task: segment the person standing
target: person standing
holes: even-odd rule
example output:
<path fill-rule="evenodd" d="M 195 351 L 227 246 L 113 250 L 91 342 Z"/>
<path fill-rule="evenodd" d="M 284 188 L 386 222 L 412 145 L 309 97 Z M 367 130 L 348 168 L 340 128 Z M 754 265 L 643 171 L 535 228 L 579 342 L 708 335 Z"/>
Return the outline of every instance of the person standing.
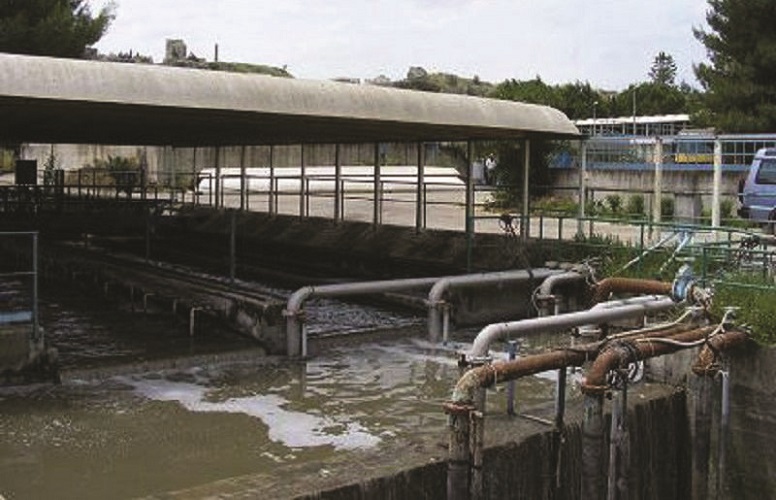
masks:
<path fill-rule="evenodd" d="M 495 160 L 494 156 L 491 152 L 487 157 L 484 164 L 485 166 L 485 177 L 487 185 L 495 185 L 495 169 L 497 164 Z"/>

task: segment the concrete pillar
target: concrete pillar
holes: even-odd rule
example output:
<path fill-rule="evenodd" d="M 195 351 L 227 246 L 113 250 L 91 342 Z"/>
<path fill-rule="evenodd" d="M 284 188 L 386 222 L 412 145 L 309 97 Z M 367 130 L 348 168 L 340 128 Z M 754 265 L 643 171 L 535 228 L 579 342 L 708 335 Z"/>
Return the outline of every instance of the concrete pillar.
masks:
<path fill-rule="evenodd" d="M 653 198 L 652 214 L 653 222 L 658 223 L 662 222 L 661 221 L 662 180 L 663 160 L 663 145 L 662 138 L 657 137 L 654 146 L 654 175 Z"/>
<path fill-rule="evenodd" d="M 713 180 L 712 203 L 712 226 L 717 227 L 721 226 L 721 210 L 720 206 L 721 196 L 722 172 L 722 146 L 719 138 L 715 138 L 714 144 L 713 165 Z M 720 237 L 718 233 L 716 237 Z"/>
<path fill-rule="evenodd" d="M 420 232 L 425 227 L 425 187 L 424 164 L 424 143 L 418 141 L 417 146 L 417 180 L 416 203 L 416 213 L 415 228 L 416 232 Z"/>

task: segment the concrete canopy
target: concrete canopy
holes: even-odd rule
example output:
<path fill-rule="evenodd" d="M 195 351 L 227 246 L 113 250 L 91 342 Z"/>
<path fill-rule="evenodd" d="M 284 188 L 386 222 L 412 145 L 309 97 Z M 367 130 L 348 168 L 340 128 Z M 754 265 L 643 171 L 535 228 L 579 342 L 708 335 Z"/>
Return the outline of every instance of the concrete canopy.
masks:
<path fill-rule="evenodd" d="M 193 146 L 322 143 L 363 143 L 367 142 L 508 139 L 543 136 L 552 138 L 577 137 L 579 132 L 563 113 L 550 107 L 457 95 L 439 94 L 321 81 L 312 81 L 148 65 L 113 63 L 0 54 L 0 143 L 29 142 Z"/>

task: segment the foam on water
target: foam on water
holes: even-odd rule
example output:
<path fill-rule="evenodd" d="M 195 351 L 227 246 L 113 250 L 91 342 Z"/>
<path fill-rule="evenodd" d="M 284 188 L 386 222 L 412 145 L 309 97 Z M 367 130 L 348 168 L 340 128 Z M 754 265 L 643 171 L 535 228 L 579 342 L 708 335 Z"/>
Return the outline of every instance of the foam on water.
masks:
<path fill-rule="evenodd" d="M 372 434 L 359 423 L 343 417 L 323 416 L 283 409 L 290 402 L 275 394 L 257 395 L 214 402 L 208 400 L 208 387 L 198 384 L 158 379 L 120 377 L 121 381 L 133 387 L 136 392 L 151 400 L 176 402 L 191 412 L 208 413 L 241 413 L 260 419 L 268 428 L 269 439 L 291 448 L 300 448 L 331 445 L 338 450 L 348 450 L 370 448 L 377 446 L 381 441 L 379 437 Z"/>

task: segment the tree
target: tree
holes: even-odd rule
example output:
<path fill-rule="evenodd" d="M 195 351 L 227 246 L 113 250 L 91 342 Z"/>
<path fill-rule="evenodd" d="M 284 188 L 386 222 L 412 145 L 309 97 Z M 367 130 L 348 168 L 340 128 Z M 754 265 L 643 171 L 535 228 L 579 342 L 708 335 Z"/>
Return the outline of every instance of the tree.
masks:
<path fill-rule="evenodd" d="M 677 70 L 676 64 L 672 56 L 662 51 L 657 54 L 649 71 L 649 77 L 652 83 L 660 85 L 671 86 L 671 87 L 675 86 L 675 81 Z"/>
<path fill-rule="evenodd" d="M 728 132 L 776 132 L 776 32 L 773 28 L 776 23 L 776 3 L 771 0 L 708 0 L 709 6 L 706 17 L 708 31 L 699 28 L 694 30 L 695 37 L 706 46 L 709 62 L 696 65 L 695 74 L 706 92 L 706 103 L 712 123 L 719 129 Z"/>
<path fill-rule="evenodd" d="M 634 112 L 634 99 L 635 101 L 635 111 L 637 115 L 644 116 L 674 114 L 687 112 L 688 108 L 687 97 L 691 90 L 685 86 L 681 87 L 652 82 L 645 82 L 637 84 L 633 84 L 614 97 L 613 112 L 614 116 L 631 116 Z"/>
<path fill-rule="evenodd" d="M 74 58 L 82 58 L 85 54 L 85 49 L 100 40 L 114 18 L 112 6 L 101 9 L 97 15 L 93 16 L 86 0 L 1 0 L 0 5 L 0 51 L 12 53 Z"/>

